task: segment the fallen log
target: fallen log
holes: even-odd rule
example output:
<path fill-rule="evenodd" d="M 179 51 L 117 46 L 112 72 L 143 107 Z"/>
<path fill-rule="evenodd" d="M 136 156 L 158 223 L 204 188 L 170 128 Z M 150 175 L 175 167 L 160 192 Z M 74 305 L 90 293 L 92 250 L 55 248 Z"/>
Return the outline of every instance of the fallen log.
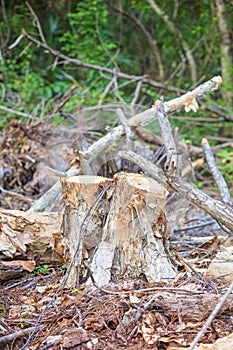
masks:
<path fill-rule="evenodd" d="M 51 263 L 55 265 L 64 262 L 63 234 L 61 229 L 62 221 L 62 213 L 32 213 L 15 210 L 0 210 L 1 225 L 0 226 L 0 258 L 7 260 L 11 259 L 20 260 L 32 260 L 42 264 Z"/>

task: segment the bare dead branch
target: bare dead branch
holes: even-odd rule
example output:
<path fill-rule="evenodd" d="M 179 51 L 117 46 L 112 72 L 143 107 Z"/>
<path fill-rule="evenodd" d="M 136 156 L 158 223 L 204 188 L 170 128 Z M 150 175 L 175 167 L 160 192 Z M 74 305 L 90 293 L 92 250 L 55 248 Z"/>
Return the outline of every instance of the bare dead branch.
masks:
<path fill-rule="evenodd" d="M 207 139 L 203 137 L 202 142 L 202 146 L 205 156 L 207 162 L 209 167 L 209 169 L 213 176 L 218 188 L 223 202 L 228 204 L 232 204 L 231 197 L 229 192 L 228 187 L 224 179 L 215 162 L 214 156 L 210 146 Z"/>
<path fill-rule="evenodd" d="M 129 124 L 128 125 L 128 121 L 123 112 L 120 108 L 117 108 L 116 113 L 120 120 L 124 128 L 126 136 L 127 142 L 127 148 L 133 151 L 133 142 L 135 137 L 133 132 Z"/>
<path fill-rule="evenodd" d="M 170 124 L 164 107 L 163 98 L 161 98 L 161 101 L 158 101 L 157 110 L 158 123 L 159 123 L 162 135 L 162 140 L 163 140 L 166 151 L 166 160 L 164 166 L 164 170 L 166 173 L 169 172 L 169 176 L 175 176 L 177 171 L 181 171 L 181 169 L 178 169 L 178 153 L 176 149 L 176 145 L 172 134 L 172 129 Z"/>
<path fill-rule="evenodd" d="M 124 128 L 126 136 L 126 146 L 128 150 L 134 151 L 134 141 L 135 137 L 133 132 L 131 128 L 128 123 L 128 121 L 123 112 L 120 108 L 117 108 L 116 113 L 120 120 Z M 130 161 L 127 165 L 127 171 L 130 172 L 132 171 L 132 164 Z"/>
<path fill-rule="evenodd" d="M 136 164 L 149 174 L 156 180 L 160 183 L 164 185 L 169 185 L 177 192 L 182 196 L 199 207 L 204 210 L 208 213 L 214 218 L 221 223 L 231 230 L 233 230 L 233 210 L 231 206 L 218 200 L 214 199 L 210 197 L 206 194 L 198 189 L 193 187 L 185 181 L 179 177 L 173 178 L 171 182 L 164 174 L 162 170 L 144 158 L 132 152 L 126 152 L 122 151 L 118 153 L 121 158 L 131 161 Z"/>
<path fill-rule="evenodd" d="M 170 112 L 184 108 L 186 112 L 189 112 L 190 110 L 197 111 L 198 107 L 196 99 L 200 97 L 204 96 L 213 91 L 219 88 L 219 87 L 222 83 L 222 79 L 221 76 L 216 76 L 201 85 L 200 85 L 193 90 L 185 94 L 178 98 L 176 98 L 166 103 L 165 104 L 165 110 L 166 112 Z"/>
<path fill-rule="evenodd" d="M 38 18 L 38 17 L 33 9 L 30 4 L 26 1 L 26 4 L 30 11 L 37 27 L 40 37 L 42 41 L 42 42 L 46 44 L 46 42 L 43 32 L 40 22 Z"/>
<path fill-rule="evenodd" d="M 31 119 L 33 117 L 30 115 L 16 110 L 3 106 L 0 105 L 0 110 L 2 110 L 8 113 L 14 114 L 20 116 L 24 117 L 25 118 Z"/>
<path fill-rule="evenodd" d="M 197 109 L 196 97 L 205 95 L 209 93 L 214 90 L 218 89 L 220 84 L 222 83 L 222 78 L 219 76 L 217 76 L 202 84 L 190 92 L 188 92 L 182 96 L 178 98 L 176 98 L 164 103 L 165 112 L 167 113 L 184 107 L 189 111 L 194 103 Z M 90 148 L 82 155 L 90 160 L 94 160 L 98 155 L 106 150 L 110 146 L 116 142 L 124 133 L 124 129 L 122 125 L 114 128 L 112 131 L 89 147 Z M 144 126 L 148 124 L 157 118 L 157 114 L 154 105 L 153 107 L 129 119 L 129 125 L 135 130 L 139 125 Z"/>
<path fill-rule="evenodd" d="M 132 100 L 130 105 L 131 107 L 132 109 L 136 103 L 136 102 L 138 99 L 138 98 L 142 84 L 142 81 L 139 81 L 137 84 L 134 94 L 134 96 Z"/>
<path fill-rule="evenodd" d="M 108 73 L 112 75 L 116 74 L 118 78 L 120 78 L 128 80 L 134 80 L 132 79 L 140 80 L 145 84 L 173 92 L 179 95 L 182 93 L 186 92 L 185 90 L 177 88 L 176 87 L 160 83 L 144 76 L 139 77 L 139 76 L 130 75 L 122 72 L 117 71 L 114 69 L 112 69 L 94 64 L 85 63 L 80 60 L 72 58 L 69 57 L 52 48 L 47 44 L 40 41 L 30 35 L 24 30 L 23 29 L 22 34 L 22 35 L 30 41 L 36 44 L 37 46 L 42 47 L 53 55 L 67 62 L 80 67 L 87 68 L 95 70 L 102 72 Z"/>
<path fill-rule="evenodd" d="M 104 99 L 110 90 L 112 86 L 114 83 L 114 76 L 110 81 L 105 88 L 103 93 L 100 99 L 99 100 L 97 105 L 99 106 L 102 105 Z"/>
<path fill-rule="evenodd" d="M 19 43 L 24 37 L 22 34 L 20 34 L 15 41 L 15 42 L 8 47 L 10 50 L 17 46 Z"/>
<path fill-rule="evenodd" d="M 45 208 L 49 206 L 57 197 L 62 191 L 61 181 L 57 181 L 45 194 L 33 203 L 33 204 L 28 211 L 29 212 L 41 212 L 45 210 Z M 66 176 L 72 176 L 77 175 L 80 173 L 79 169 L 76 169 L 72 167 L 67 171 Z"/>
<path fill-rule="evenodd" d="M 15 340 L 20 337 L 22 337 L 26 335 L 32 331 L 34 327 L 30 327 L 30 328 L 23 329 L 17 332 L 12 333 L 1 337 L 0 340 L 0 346 L 3 346 L 7 344 L 11 343 Z M 42 327 L 41 325 L 40 328 Z"/>

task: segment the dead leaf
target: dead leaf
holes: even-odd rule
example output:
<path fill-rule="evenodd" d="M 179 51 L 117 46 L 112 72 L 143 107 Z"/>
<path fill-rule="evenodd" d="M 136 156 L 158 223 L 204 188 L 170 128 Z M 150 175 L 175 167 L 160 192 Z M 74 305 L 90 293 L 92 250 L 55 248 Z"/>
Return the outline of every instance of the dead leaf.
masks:
<path fill-rule="evenodd" d="M 36 264 L 35 261 L 30 261 L 26 260 L 28 261 L 20 260 L 15 260 L 13 261 L 2 261 L 2 264 L 6 266 L 21 266 L 26 270 L 30 272 L 32 272 L 34 269 Z"/>
<path fill-rule="evenodd" d="M 154 345 L 158 342 L 159 336 L 155 333 L 154 322 L 154 318 L 151 313 L 148 313 L 143 315 L 143 320 L 141 326 L 139 330 L 141 333 L 143 338 L 148 345 Z"/>

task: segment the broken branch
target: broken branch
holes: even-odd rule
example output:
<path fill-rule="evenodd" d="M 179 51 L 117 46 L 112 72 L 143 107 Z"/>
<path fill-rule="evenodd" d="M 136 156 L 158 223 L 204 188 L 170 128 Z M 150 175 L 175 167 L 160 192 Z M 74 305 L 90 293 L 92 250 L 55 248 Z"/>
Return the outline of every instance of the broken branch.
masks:
<path fill-rule="evenodd" d="M 212 91 L 218 89 L 220 84 L 222 83 L 222 78 L 219 76 L 217 76 L 202 84 L 190 92 L 188 92 L 182 96 L 178 98 L 176 98 L 164 103 L 164 107 L 166 113 L 190 106 L 191 101 L 197 97 L 206 95 Z M 124 129 L 121 124 L 113 129 L 110 133 L 100 139 L 88 148 L 88 150 L 82 153 L 83 157 L 90 160 L 94 160 L 98 155 L 106 150 L 110 146 L 120 138 L 124 133 Z M 140 126 L 144 126 L 148 124 L 157 118 L 157 114 L 154 105 L 153 107 L 129 119 L 129 125 L 134 129 Z"/>
<path fill-rule="evenodd" d="M 115 69 L 112 69 L 104 67 L 94 64 L 85 63 L 78 59 L 71 58 L 50 47 L 48 44 L 43 42 L 36 39 L 30 35 L 23 29 L 22 33 L 23 37 L 27 38 L 30 41 L 34 43 L 39 47 L 43 47 L 45 49 L 53 55 L 65 61 L 77 66 L 91 69 L 96 70 L 114 75 L 116 74 L 118 78 L 126 79 L 127 80 L 131 80 L 133 79 L 140 80 L 144 83 L 151 86 L 164 89 L 168 91 L 174 92 L 178 94 L 186 92 L 185 91 L 185 90 L 177 88 L 176 87 L 160 83 L 144 76 L 140 76 L 142 77 L 132 75 L 117 71 L 117 73 Z"/>
<path fill-rule="evenodd" d="M 232 203 L 229 191 L 226 182 L 218 168 L 215 162 L 214 156 L 210 146 L 207 139 L 203 138 L 202 142 L 202 146 L 205 156 L 207 162 L 209 167 L 209 169 L 212 174 L 217 185 L 223 202 L 228 204 L 232 204 Z"/>
<path fill-rule="evenodd" d="M 177 192 L 191 202 L 195 204 L 200 208 L 204 210 L 208 213 L 214 218 L 221 223 L 231 230 L 233 230 L 233 210 L 231 206 L 218 200 L 214 199 L 210 197 L 206 194 L 198 189 L 193 187 L 181 178 L 177 177 L 172 179 L 172 182 L 164 175 L 162 170 L 149 161 L 142 157 L 130 151 L 126 152 L 122 151 L 118 153 L 121 158 L 131 161 L 136 164 L 149 174 L 156 180 L 160 183 L 169 185 Z"/>

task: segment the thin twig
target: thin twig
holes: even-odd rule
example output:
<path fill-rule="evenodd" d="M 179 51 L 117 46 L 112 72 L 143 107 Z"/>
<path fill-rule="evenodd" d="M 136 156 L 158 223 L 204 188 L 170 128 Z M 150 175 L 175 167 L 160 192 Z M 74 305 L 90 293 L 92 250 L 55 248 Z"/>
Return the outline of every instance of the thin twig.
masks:
<path fill-rule="evenodd" d="M 40 22 L 38 18 L 38 17 L 33 9 L 30 4 L 26 1 L 26 4 L 30 11 L 32 15 L 38 30 L 40 37 L 42 41 L 42 42 L 46 44 L 46 42 L 42 29 Z"/>
<path fill-rule="evenodd" d="M 13 341 L 18 338 L 26 335 L 32 331 L 34 327 L 30 327 L 10 334 L 3 336 L 0 339 L 0 346 L 3 346 L 7 344 L 12 342 Z M 42 327 L 41 325 L 40 328 Z"/>
<path fill-rule="evenodd" d="M 17 38 L 14 43 L 13 43 L 8 47 L 10 50 L 17 46 L 19 43 L 24 37 L 21 33 Z"/>
<path fill-rule="evenodd" d="M 176 229 L 174 229 L 174 233 L 180 232 L 184 231 L 193 230 L 197 228 L 200 228 L 208 225 L 212 225 L 216 223 L 216 221 L 214 220 L 210 220 L 212 221 L 207 221 L 200 224 L 193 225 L 180 228 Z"/>
<path fill-rule="evenodd" d="M 156 297 L 156 295 L 153 295 L 150 300 L 146 303 L 140 308 L 139 309 L 136 314 L 133 321 L 134 321 L 134 326 L 132 330 L 128 336 L 127 339 L 127 341 L 131 340 L 135 332 L 135 328 L 137 323 L 145 312 L 146 312 L 151 305 L 154 301 Z"/>
<path fill-rule="evenodd" d="M 138 99 L 139 94 L 141 89 L 142 83 L 142 81 L 139 81 L 137 84 L 134 94 L 134 96 L 131 102 L 130 106 L 133 110 L 135 103 L 136 105 L 136 103 Z"/>
<path fill-rule="evenodd" d="M 161 131 L 162 137 L 166 151 L 166 159 L 164 167 L 164 171 L 170 175 L 168 176 L 175 176 L 177 171 L 180 173 L 182 169 L 178 169 L 178 153 L 176 149 L 176 145 L 172 134 L 172 129 L 168 119 L 167 113 L 166 115 L 163 99 L 163 97 L 161 97 L 160 102 L 158 101 L 157 109 L 157 113 L 158 121 Z"/>
<path fill-rule="evenodd" d="M 74 84 L 69 88 L 57 103 L 56 103 L 51 112 L 47 113 L 49 114 L 47 115 L 33 123 L 32 127 L 36 127 L 41 124 L 46 123 L 55 116 L 55 115 L 58 111 L 62 109 L 62 108 L 74 95 L 76 91 L 77 87 L 78 86 Z"/>
<path fill-rule="evenodd" d="M 195 338 L 191 344 L 189 348 L 189 350 L 194 350 L 195 347 L 201 338 L 205 333 L 212 322 L 213 320 L 219 312 L 223 305 L 224 304 L 231 293 L 233 289 L 233 281 L 232 281 L 228 289 L 220 301 L 215 307 L 212 312 L 207 319 L 204 325 Z"/>
<path fill-rule="evenodd" d="M 128 150 L 134 151 L 134 143 L 135 137 L 134 133 L 131 128 L 126 117 L 123 112 L 120 108 L 117 108 L 116 113 L 122 124 L 124 128 L 126 136 L 126 146 Z M 132 166 L 133 166 L 131 162 L 127 162 L 128 164 L 123 164 L 123 168 L 124 170 L 124 165 L 126 165 L 127 169 L 127 172 L 131 172 L 132 170 Z M 125 163 L 125 160 L 122 161 Z"/>
<path fill-rule="evenodd" d="M 61 59 L 72 64 L 80 67 L 92 69 L 111 74 L 111 75 L 115 75 L 115 69 L 112 69 L 104 67 L 94 64 L 85 63 L 78 59 L 71 58 L 50 47 L 48 44 L 38 40 L 30 35 L 24 30 L 23 29 L 22 34 L 22 35 L 30 41 L 36 44 L 37 46 L 41 46 L 53 55 L 60 58 Z M 142 80 L 142 82 L 148 85 L 153 86 L 157 88 L 161 88 L 167 91 L 175 92 L 176 93 L 180 95 L 182 93 L 186 92 L 186 90 L 180 89 L 169 85 L 163 84 L 148 78 L 144 76 L 140 77 L 117 71 L 117 77 L 120 78 L 128 80 L 136 79 L 137 80 Z"/>
<path fill-rule="evenodd" d="M 114 90 L 113 90 L 116 96 L 119 100 L 120 101 L 122 102 L 120 103 L 125 103 L 125 100 L 124 100 L 119 92 L 120 86 L 119 88 L 118 81 L 118 73 L 116 69 L 114 71 L 114 81 L 113 79 L 114 86 Z"/>
<path fill-rule="evenodd" d="M 109 92 L 111 88 L 114 83 L 114 76 L 109 82 L 105 88 L 103 94 L 102 93 L 101 97 L 98 102 L 97 106 L 101 106 L 103 102 L 104 99 Z"/>
<path fill-rule="evenodd" d="M 7 107 L 3 106 L 0 105 L 0 110 L 6 111 L 6 112 L 20 116 L 31 119 L 32 117 L 31 115 L 21 112 L 18 111 Z"/>
<path fill-rule="evenodd" d="M 144 293 L 156 291 L 164 291 L 174 293 L 183 294 L 192 294 L 194 295 L 199 294 L 203 294 L 203 292 L 201 291 L 193 291 L 179 288 L 175 288 L 169 287 L 163 286 L 165 287 L 154 287 L 138 289 L 121 291 L 114 291 L 108 290 L 104 288 L 100 287 L 98 287 L 98 289 L 107 294 L 120 295 L 135 293 L 140 294 L 140 293 Z"/>
<path fill-rule="evenodd" d="M 18 199 L 22 200 L 27 203 L 32 203 L 33 200 L 30 198 L 26 196 L 19 193 L 13 192 L 15 191 L 6 190 L 1 186 L 0 185 L 0 190 L 1 192 L 6 194 L 10 196 L 20 198 Z"/>
<path fill-rule="evenodd" d="M 231 197 L 229 192 L 228 187 L 222 175 L 215 162 L 214 156 L 210 146 L 207 139 L 203 137 L 202 142 L 202 146 L 205 156 L 207 162 L 211 173 L 213 176 L 218 188 L 223 202 L 228 204 L 232 204 Z"/>

